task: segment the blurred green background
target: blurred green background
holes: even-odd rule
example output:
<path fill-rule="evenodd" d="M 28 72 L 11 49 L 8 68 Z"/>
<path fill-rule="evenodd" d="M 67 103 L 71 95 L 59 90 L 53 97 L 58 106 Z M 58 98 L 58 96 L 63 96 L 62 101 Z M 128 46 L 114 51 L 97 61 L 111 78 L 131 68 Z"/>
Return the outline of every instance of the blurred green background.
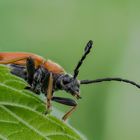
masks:
<path fill-rule="evenodd" d="M 139 72 L 140 68 L 139 62 L 140 58 L 139 52 L 140 48 L 140 1 L 136 0 L 108 0 L 104 1 L 98 0 L 0 0 L 0 51 L 23 51 L 36 53 L 46 58 L 52 59 L 64 67 L 67 72 L 72 73 L 75 65 L 81 56 L 84 47 L 87 41 L 91 38 L 94 42 L 94 48 L 81 68 L 79 79 L 93 79 L 105 77 L 122 77 L 140 82 Z M 115 82 L 107 82 L 105 83 L 81 87 L 82 100 L 78 101 L 79 105 L 77 111 L 71 116 L 70 123 L 81 132 L 90 140 L 136 140 L 140 139 L 140 90 L 132 86 Z M 65 111 L 69 108 L 61 105 L 55 104 L 60 110 Z M 57 94 L 62 96 L 66 93 L 58 92 Z"/>

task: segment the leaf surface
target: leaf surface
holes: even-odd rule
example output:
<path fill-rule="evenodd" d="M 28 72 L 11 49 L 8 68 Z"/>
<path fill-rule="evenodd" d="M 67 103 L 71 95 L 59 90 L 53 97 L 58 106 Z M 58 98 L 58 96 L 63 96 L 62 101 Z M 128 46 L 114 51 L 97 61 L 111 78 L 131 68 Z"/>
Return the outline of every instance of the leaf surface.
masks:
<path fill-rule="evenodd" d="M 53 116 L 49 115 L 44 115 L 43 113 L 45 110 L 45 105 L 44 101 L 39 98 L 40 97 L 31 92 L 24 89 L 26 85 L 25 81 L 13 75 L 11 75 L 8 68 L 2 65 L 0 65 L 0 140 L 31 140 L 29 139 L 38 140 L 83 140 L 84 138 L 75 130 L 69 125 L 60 120 Z"/>

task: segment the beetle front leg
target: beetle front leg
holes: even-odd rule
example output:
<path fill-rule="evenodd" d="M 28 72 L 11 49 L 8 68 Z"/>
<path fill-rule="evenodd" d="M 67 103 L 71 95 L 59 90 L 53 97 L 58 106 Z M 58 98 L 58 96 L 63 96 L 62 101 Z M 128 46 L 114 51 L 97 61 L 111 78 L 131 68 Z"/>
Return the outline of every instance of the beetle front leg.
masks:
<path fill-rule="evenodd" d="M 72 107 L 62 118 L 62 120 L 66 121 L 67 119 L 73 112 L 76 108 L 77 107 L 77 103 L 73 100 L 68 98 L 57 97 L 53 97 L 52 100 L 53 101 L 63 104 L 68 106 L 72 106 Z"/>

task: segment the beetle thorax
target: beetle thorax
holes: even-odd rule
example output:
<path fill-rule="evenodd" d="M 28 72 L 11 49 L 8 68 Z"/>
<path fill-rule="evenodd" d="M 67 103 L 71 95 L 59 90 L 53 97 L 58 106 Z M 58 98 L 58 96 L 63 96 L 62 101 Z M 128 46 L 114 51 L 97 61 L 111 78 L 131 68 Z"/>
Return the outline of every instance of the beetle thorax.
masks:
<path fill-rule="evenodd" d="M 38 94 L 43 93 L 47 94 L 48 85 L 49 81 L 49 77 L 51 72 L 47 70 L 47 69 L 43 67 L 38 67 L 40 68 L 36 69 L 35 74 L 34 72 L 33 82 L 31 86 L 32 90 Z M 61 74 L 58 74 L 52 73 L 53 83 L 53 87 L 52 92 L 57 91 L 55 90 L 59 90 L 60 89 L 56 86 L 56 82 L 57 78 L 61 76 Z"/>

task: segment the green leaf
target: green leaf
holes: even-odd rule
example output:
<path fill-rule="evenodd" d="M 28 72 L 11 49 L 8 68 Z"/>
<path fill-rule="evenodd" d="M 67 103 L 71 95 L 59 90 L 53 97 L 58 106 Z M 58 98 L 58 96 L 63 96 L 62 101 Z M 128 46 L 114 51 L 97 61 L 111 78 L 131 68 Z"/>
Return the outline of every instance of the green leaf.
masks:
<path fill-rule="evenodd" d="M 44 101 L 39 98 L 38 96 L 33 93 L 23 89 L 26 85 L 26 82 L 23 80 L 13 75 L 11 75 L 8 68 L 2 65 L 0 65 L 0 140 L 31 140 L 29 139 L 38 140 L 83 140 L 84 138 L 74 129 L 69 125 L 60 120 L 53 116 L 49 115 L 44 115 L 43 113 L 45 110 L 45 105 Z"/>

